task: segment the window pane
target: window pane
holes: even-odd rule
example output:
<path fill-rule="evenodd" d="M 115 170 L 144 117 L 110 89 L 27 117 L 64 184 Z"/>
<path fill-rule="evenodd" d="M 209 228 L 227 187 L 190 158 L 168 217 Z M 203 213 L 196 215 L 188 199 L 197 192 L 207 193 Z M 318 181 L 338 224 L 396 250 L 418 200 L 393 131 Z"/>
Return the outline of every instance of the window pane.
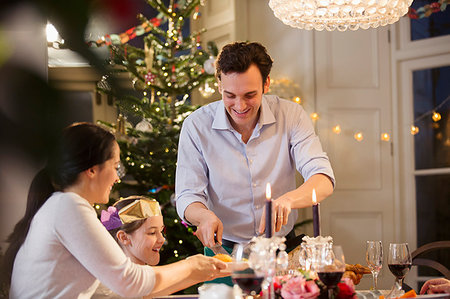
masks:
<path fill-rule="evenodd" d="M 425 17 L 420 19 L 411 19 L 411 40 L 417 40 L 446 35 L 450 35 L 450 10 L 447 6 L 447 9 L 443 11 L 439 11 L 431 14 L 429 17 Z M 430 4 L 437 1 L 418 0 L 414 0 L 414 1 L 411 7 L 417 10 L 425 5 Z"/>
<path fill-rule="evenodd" d="M 437 110 L 442 118 L 437 122 L 433 121 L 431 113 L 427 115 L 423 115 L 445 102 L 450 95 L 450 84 L 448 84 L 450 76 L 450 66 L 414 71 L 413 76 L 414 112 L 415 126 L 419 127 L 419 133 L 414 136 L 415 156 L 415 169 L 422 169 L 450 167 L 450 99 Z"/>
<path fill-rule="evenodd" d="M 450 174 L 445 175 L 419 176 L 416 177 L 417 232 L 417 247 L 421 246 L 428 243 L 436 241 L 450 240 Z M 450 249 L 446 249 L 435 252 L 430 252 L 427 257 L 439 262 L 450 269 Z M 419 276 L 438 276 L 439 272 L 426 267 L 419 267 Z"/>

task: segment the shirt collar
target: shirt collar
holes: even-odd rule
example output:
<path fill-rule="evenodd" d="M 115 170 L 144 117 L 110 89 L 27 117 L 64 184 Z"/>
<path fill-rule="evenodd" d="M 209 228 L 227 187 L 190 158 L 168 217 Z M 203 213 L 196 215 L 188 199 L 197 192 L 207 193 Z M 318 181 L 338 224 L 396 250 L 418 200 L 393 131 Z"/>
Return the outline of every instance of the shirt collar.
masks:
<path fill-rule="evenodd" d="M 212 125 L 212 129 L 225 129 L 233 130 L 232 126 L 227 116 L 227 112 L 226 111 L 222 100 L 221 99 L 216 110 L 214 119 Z M 260 116 L 257 124 L 260 128 L 267 124 L 275 123 L 276 120 L 267 102 L 265 94 L 263 95 L 260 110 Z"/>

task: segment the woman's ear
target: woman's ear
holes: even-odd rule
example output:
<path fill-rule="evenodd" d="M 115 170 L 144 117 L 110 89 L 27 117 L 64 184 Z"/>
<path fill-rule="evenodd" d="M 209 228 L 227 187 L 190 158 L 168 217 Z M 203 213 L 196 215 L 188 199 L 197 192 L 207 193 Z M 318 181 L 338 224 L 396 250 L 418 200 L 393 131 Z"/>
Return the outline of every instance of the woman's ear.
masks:
<path fill-rule="evenodd" d="M 90 178 L 94 177 L 97 172 L 98 168 L 98 165 L 96 165 L 84 171 L 89 178 Z"/>
<path fill-rule="evenodd" d="M 116 234 L 116 236 L 121 245 L 126 246 L 130 245 L 131 243 L 131 241 L 127 233 L 122 230 L 119 230 Z"/>

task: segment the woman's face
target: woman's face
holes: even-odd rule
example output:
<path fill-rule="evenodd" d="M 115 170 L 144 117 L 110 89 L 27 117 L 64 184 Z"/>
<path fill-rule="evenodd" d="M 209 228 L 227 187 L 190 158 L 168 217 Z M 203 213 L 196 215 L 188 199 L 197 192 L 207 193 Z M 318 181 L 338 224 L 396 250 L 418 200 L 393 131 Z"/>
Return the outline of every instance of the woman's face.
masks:
<path fill-rule="evenodd" d="M 112 158 L 106 161 L 102 164 L 97 166 L 98 174 L 95 182 L 93 185 L 93 192 L 95 192 L 95 203 L 103 203 L 105 204 L 109 202 L 109 198 L 111 190 L 114 185 L 119 179 L 117 172 L 119 166 L 120 160 L 120 149 L 116 141 L 113 143 Z"/>
<path fill-rule="evenodd" d="M 127 244 L 123 244 L 124 252 L 130 257 L 133 262 L 140 264 L 145 264 L 153 266 L 159 264 L 160 256 L 159 252 L 165 241 L 163 234 L 164 226 L 162 216 L 153 216 L 146 219 L 146 221 L 136 230 L 130 234 L 127 234 L 129 241 Z"/>

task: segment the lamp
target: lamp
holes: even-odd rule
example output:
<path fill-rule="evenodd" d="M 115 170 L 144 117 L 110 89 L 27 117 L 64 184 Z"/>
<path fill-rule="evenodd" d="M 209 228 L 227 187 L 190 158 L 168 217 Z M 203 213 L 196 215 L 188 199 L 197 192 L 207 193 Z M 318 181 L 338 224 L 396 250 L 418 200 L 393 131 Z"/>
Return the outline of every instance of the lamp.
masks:
<path fill-rule="evenodd" d="M 391 24 L 399 20 L 399 18 L 407 13 L 412 0 L 269 0 L 269 6 L 274 12 L 275 16 L 285 24 L 297 28 L 309 30 L 315 29 L 319 31 L 325 30 L 332 31 L 336 29 L 340 31 L 351 30 L 374 28 Z"/>

